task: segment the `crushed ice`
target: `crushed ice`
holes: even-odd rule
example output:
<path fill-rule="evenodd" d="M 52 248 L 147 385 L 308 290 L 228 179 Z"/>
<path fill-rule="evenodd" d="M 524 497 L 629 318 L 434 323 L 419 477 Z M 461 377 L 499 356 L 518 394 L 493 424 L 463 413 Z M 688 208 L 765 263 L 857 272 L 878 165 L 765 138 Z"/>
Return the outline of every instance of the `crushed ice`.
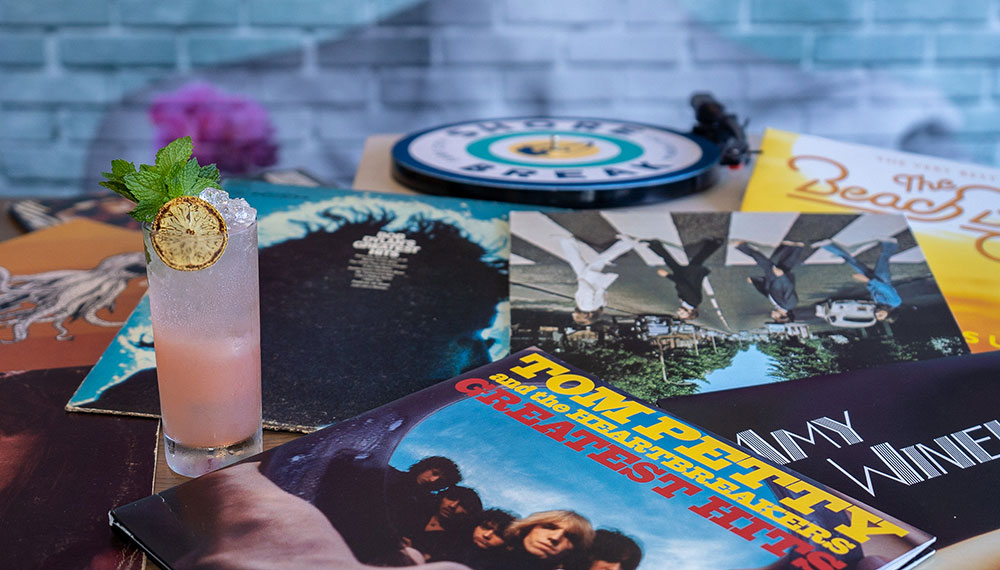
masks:
<path fill-rule="evenodd" d="M 200 198 L 212 204 L 221 214 L 227 225 L 239 227 L 249 225 L 256 219 L 257 212 L 244 198 L 230 198 L 229 194 L 224 190 L 213 188 L 205 188 L 199 195 Z"/>

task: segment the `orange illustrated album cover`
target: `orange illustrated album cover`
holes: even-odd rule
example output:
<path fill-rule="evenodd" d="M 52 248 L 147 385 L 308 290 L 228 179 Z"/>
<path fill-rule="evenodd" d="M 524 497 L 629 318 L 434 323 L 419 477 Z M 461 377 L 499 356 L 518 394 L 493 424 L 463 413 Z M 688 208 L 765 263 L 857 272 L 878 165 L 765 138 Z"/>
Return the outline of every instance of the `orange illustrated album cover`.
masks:
<path fill-rule="evenodd" d="M 0 242 L 0 370 L 29 370 L 94 364 L 146 290 L 145 265 L 140 232 L 80 219 Z"/>
<path fill-rule="evenodd" d="M 759 155 L 741 207 L 749 211 L 786 211 L 835 213 L 858 212 L 904 214 L 972 351 L 981 352 L 1000 349 L 1000 313 L 997 309 L 1000 298 L 1000 170 L 909 153 L 835 141 L 818 137 L 768 129 L 763 138 Z"/>

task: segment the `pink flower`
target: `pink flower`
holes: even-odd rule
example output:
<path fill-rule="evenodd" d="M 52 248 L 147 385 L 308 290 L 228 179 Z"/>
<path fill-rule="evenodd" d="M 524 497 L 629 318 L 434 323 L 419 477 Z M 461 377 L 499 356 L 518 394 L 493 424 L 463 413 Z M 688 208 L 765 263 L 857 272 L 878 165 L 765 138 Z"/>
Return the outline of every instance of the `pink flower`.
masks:
<path fill-rule="evenodd" d="M 150 117 L 156 128 L 157 149 L 182 136 L 191 136 L 194 148 L 193 153 L 201 165 L 215 163 L 223 174 L 244 174 L 275 164 L 277 160 L 277 146 L 272 140 L 274 130 L 267 112 L 259 103 L 243 97 L 228 94 L 205 82 L 192 82 L 174 91 L 157 96 L 149 111 Z"/>

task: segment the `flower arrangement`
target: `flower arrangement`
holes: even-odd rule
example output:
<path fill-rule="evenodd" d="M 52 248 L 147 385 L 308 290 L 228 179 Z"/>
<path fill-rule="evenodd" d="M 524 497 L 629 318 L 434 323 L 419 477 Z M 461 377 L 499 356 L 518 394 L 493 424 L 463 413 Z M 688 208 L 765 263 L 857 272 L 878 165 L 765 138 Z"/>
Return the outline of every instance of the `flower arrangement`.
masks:
<path fill-rule="evenodd" d="M 278 147 L 273 141 L 274 129 L 266 109 L 257 102 L 244 97 L 227 93 L 206 82 L 192 82 L 176 90 L 156 97 L 149 111 L 150 117 L 156 128 L 157 147 L 163 146 L 178 138 L 190 136 L 193 144 L 193 153 L 201 164 L 215 164 L 223 174 L 237 175 L 250 173 L 277 163 Z"/>

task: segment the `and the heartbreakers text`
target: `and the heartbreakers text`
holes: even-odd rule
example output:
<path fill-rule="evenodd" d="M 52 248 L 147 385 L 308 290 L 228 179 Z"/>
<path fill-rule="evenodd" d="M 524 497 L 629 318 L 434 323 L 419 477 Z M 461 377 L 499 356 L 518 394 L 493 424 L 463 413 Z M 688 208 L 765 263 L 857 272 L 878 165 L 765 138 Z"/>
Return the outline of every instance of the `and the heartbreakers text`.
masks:
<path fill-rule="evenodd" d="M 530 353 L 520 357 L 521 365 L 510 367 L 508 373 L 491 374 L 488 379 L 467 378 L 455 383 L 455 389 L 568 447 L 638 484 L 649 484 L 651 491 L 666 499 L 684 495 L 697 501 L 688 510 L 780 557 L 791 553 L 793 566 L 802 570 L 840 569 L 846 565 L 834 555 L 846 554 L 876 535 L 906 536 L 908 531 L 863 508 L 660 411 L 628 398 L 537 353 Z M 829 530 L 818 525 L 810 515 L 822 510 L 844 514 L 847 521 Z M 789 496 L 772 503 L 754 491 L 767 483 L 785 489 Z M 544 386 L 534 379 L 531 385 L 521 382 L 544 376 Z"/>

